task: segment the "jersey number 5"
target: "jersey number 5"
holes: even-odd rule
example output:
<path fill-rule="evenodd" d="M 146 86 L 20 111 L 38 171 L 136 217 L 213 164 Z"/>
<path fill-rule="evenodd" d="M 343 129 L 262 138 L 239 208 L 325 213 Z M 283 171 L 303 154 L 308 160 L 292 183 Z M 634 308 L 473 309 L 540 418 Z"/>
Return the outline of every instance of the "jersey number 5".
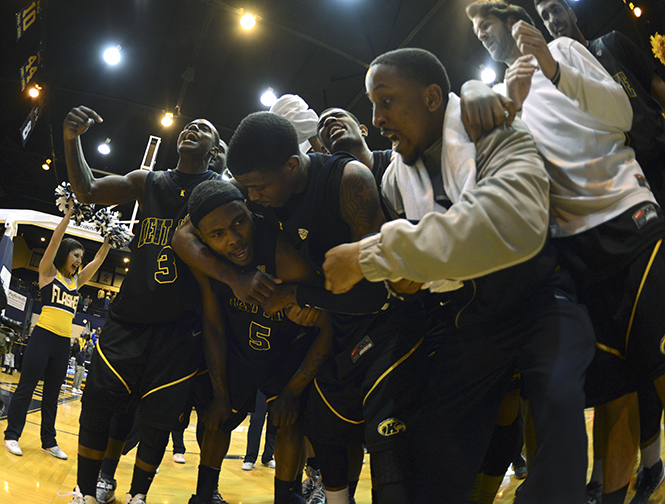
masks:
<path fill-rule="evenodd" d="M 177 270 L 174 252 L 170 246 L 165 246 L 160 252 L 157 257 L 157 270 L 154 275 L 155 280 L 160 284 L 173 283 L 177 278 Z"/>
<path fill-rule="evenodd" d="M 252 321 L 250 325 L 249 332 L 249 344 L 252 349 L 259 351 L 264 351 L 269 350 L 271 346 L 268 338 L 270 337 L 271 328 L 263 326 L 257 323 Z"/>

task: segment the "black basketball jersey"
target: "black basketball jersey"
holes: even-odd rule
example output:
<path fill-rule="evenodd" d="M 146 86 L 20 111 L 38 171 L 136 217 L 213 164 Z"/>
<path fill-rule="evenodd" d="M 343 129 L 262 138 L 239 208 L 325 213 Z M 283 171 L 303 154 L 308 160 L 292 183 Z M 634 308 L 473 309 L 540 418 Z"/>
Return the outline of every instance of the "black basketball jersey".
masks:
<path fill-rule="evenodd" d="M 240 355 L 249 362 L 259 364 L 289 349 L 292 342 L 304 333 L 305 329 L 288 319 L 282 310 L 270 316 L 265 313 L 261 307 L 244 302 L 237 298 L 230 287 L 224 283 L 211 279 L 212 290 L 223 300 L 227 334 L 227 345 L 234 348 L 236 356 Z M 243 268 L 242 271 L 257 270 L 276 276 L 275 256 L 278 230 L 265 222 L 261 216 L 254 216 L 255 229 L 255 238 L 254 257 L 251 264 Z"/>
<path fill-rule="evenodd" d="M 660 105 L 650 94 L 651 84 L 656 68 L 652 61 L 626 37 L 619 32 L 613 31 L 599 38 L 589 41 L 589 50 L 612 76 L 623 88 L 629 98 L 633 111 L 633 122 L 630 130 L 627 134 L 627 144 L 635 150 L 637 160 L 642 168 L 659 203 L 665 204 L 665 176 L 662 171 L 665 166 L 665 112 Z"/>
<path fill-rule="evenodd" d="M 135 235 L 130 245 L 131 253 L 128 274 L 124 280 L 119 293 L 109 310 L 111 317 L 124 322 L 147 323 L 167 322 L 179 319 L 185 313 L 200 308 L 198 285 L 185 263 L 176 255 L 171 246 L 171 240 L 177 228 L 186 217 L 188 200 L 192 190 L 200 183 L 219 176 L 210 170 L 204 173 L 192 175 L 173 170 L 148 173 L 142 201 L 141 220 L 134 229 Z"/>
<path fill-rule="evenodd" d="M 317 153 L 309 155 L 312 162 L 308 187 L 304 194 L 290 199 L 284 207 L 277 209 L 267 209 L 267 214 L 279 219 L 279 225 L 286 233 L 286 237 L 317 270 L 321 272 L 326 252 L 337 245 L 353 241 L 351 229 L 341 215 L 340 204 L 340 192 L 341 180 L 344 168 L 349 161 L 356 160 L 350 153 L 338 152 L 331 156 Z M 374 326 L 380 325 L 383 320 L 389 317 L 395 303 L 391 303 L 390 307 L 381 312 L 367 315 L 351 315 L 340 313 L 333 313 L 333 326 L 336 334 L 333 343 L 335 354 L 356 340 L 359 334 L 366 334 Z M 383 292 L 383 284 L 374 284 Z"/>
<path fill-rule="evenodd" d="M 309 154 L 311 161 L 311 172 L 307 189 L 302 195 L 291 198 L 283 207 L 269 210 L 265 215 L 270 219 L 277 219 L 279 227 L 284 230 L 287 240 L 320 272 L 327 251 L 337 245 L 352 241 L 351 228 L 344 220 L 341 214 L 339 192 L 344 168 L 349 161 L 357 159 L 347 152 L 338 152 L 331 156 L 319 153 Z"/>
<path fill-rule="evenodd" d="M 387 168 L 391 162 L 394 154 L 393 149 L 387 150 L 372 151 L 374 162 L 371 168 L 375 178 L 378 189 L 381 187 L 383 176 Z"/>

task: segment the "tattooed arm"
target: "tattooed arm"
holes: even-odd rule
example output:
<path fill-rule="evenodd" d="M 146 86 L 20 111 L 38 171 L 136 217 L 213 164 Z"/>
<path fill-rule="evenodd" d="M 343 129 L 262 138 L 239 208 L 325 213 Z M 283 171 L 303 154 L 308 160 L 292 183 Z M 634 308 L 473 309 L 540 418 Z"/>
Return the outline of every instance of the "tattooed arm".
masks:
<path fill-rule="evenodd" d="M 353 242 L 357 241 L 369 234 L 378 232 L 385 221 L 381 208 L 379 195 L 373 175 L 364 165 L 356 161 L 351 161 L 345 166 L 341 181 L 340 192 L 340 208 L 342 217 L 351 228 Z"/>
<path fill-rule="evenodd" d="M 336 295 L 314 285 L 279 285 L 269 299 L 262 305 L 265 311 L 270 314 L 297 303 L 300 307 L 315 307 L 338 313 L 355 314 L 364 314 L 376 312 L 384 306 L 388 298 L 388 293 L 383 285 L 366 281 L 362 277 L 356 281 L 359 284 L 344 295 Z M 340 209 L 342 217 L 351 229 L 352 240 L 356 241 L 371 233 L 378 232 L 385 221 L 381 208 L 379 195 L 374 178 L 370 170 L 358 161 L 351 161 L 345 165 L 340 186 Z M 278 271 L 279 278 L 286 280 Z"/>

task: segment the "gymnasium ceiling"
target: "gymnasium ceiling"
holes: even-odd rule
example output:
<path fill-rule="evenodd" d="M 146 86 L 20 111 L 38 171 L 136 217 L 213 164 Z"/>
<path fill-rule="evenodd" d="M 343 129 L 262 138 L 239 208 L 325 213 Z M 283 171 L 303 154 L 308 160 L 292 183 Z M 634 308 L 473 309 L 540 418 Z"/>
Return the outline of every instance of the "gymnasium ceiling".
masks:
<path fill-rule="evenodd" d="M 0 207 L 33 209 L 56 214 L 52 189 L 67 177 L 62 142 L 62 121 L 70 108 L 83 104 L 96 110 L 104 119 L 104 124 L 95 126 L 82 138 L 89 165 L 103 173 L 125 173 L 139 166 L 150 134 L 163 138 L 155 170 L 176 166 L 175 140 L 184 123 L 201 116 L 215 123 L 226 142 L 244 115 L 266 108 L 259 101 L 260 92 L 271 86 L 277 95 L 292 93 L 302 96 L 316 112 L 332 106 L 348 108 L 366 124 L 371 125 L 371 109 L 364 93 L 364 75 L 371 60 L 382 52 L 404 46 L 422 47 L 435 53 L 448 69 L 454 92 L 469 78 L 478 78 L 480 65 L 494 66 L 502 79 L 503 68 L 492 63 L 483 47 L 475 38 L 464 12 L 468 0 L 41 0 L 42 16 L 16 41 L 15 13 L 30 4 L 32 0 L 1 0 L 0 5 Z M 619 28 L 647 51 L 649 34 L 664 32 L 665 0 L 642 0 L 644 15 L 636 20 L 622 0 L 582 0 L 572 3 L 582 30 L 589 38 Z M 41 42 L 42 66 L 31 79 L 43 87 L 44 108 L 24 148 L 18 130 L 35 103 L 21 89 L 19 69 Z M 121 45 L 122 62 L 112 68 L 101 59 L 104 47 Z M 242 9 L 259 17 L 255 29 L 246 32 L 238 25 Z M 179 113 L 170 129 L 160 125 L 161 116 L 179 105 Z M 389 148 L 389 144 L 370 127 L 370 148 Z M 103 157 L 95 147 L 109 137 L 111 153 Z M 537 19 L 531 0 L 516 0 L 524 7 Z M 42 162 L 56 155 L 49 172 L 41 169 Z M 125 219 L 131 215 L 131 204 L 120 207 Z"/>

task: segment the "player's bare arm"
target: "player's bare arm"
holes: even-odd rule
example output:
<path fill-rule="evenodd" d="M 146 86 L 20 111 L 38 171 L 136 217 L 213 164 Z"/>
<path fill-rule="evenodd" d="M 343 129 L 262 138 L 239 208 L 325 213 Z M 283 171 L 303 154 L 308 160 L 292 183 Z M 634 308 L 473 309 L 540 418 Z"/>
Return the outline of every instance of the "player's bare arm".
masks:
<path fill-rule="evenodd" d="M 212 290 L 209 278 L 199 271 L 192 271 L 199 284 L 202 296 L 204 313 L 203 318 L 203 331 L 206 350 L 205 356 L 213 387 L 213 402 L 205 417 L 206 429 L 217 430 L 218 426 L 231 416 L 232 411 L 228 392 L 226 366 L 227 349 L 226 334 L 222 311 L 222 304 Z"/>
<path fill-rule="evenodd" d="M 342 217 L 351 228 L 353 241 L 359 240 L 368 234 L 378 232 L 385 219 L 381 209 L 379 195 L 373 175 L 364 165 L 357 161 L 351 161 L 345 166 L 341 181 L 340 192 L 340 208 Z"/>
<path fill-rule="evenodd" d="M 287 316 L 295 322 L 304 325 L 312 325 L 306 322 L 307 313 L 301 313 L 299 309 L 292 315 L 303 317 L 299 319 L 292 318 L 290 308 L 297 306 L 297 283 L 310 283 L 320 282 L 315 271 L 297 252 L 293 246 L 286 239 L 281 233 L 277 236 L 276 257 L 276 273 L 284 283 L 276 287 L 271 295 L 260 305 L 269 316 L 281 310 L 287 310 Z"/>
<path fill-rule="evenodd" d="M 72 109 L 67 115 L 63 124 L 63 135 L 65 147 L 65 155 L 69 180 L 78 199 L 83 203 L 120 204 L 136 200 L 140 202 L 143 193 L 148 172 L 144 170 L 135 170 L 123 176 L 111 175 L 100 178 L 94 177 L 83 153 L 80 138 L 93 124 L 103 122 L 102 117 L 89 107 L 81 106 Z"/>
<path fill-rule="evenodd" d="M 277 398 L 272 410 L 273 422 L 276 426 L 284 427 L 294 423 L 298 416 L 298 405 L 299 397 L 307 385 L 313 380 L 321 366 L 330 356 L 332 349 L 332 329 L 329 313 L 322 312 L 318 320 L 317 325 L 319 332 L 298 370 L 289 381 Z"/>
<path fill-rule="evenodd" d="M 341 294 L 350 291 L 352 287 L 364 278 L 360 265 L 358 256 L 359 246 L 358 241 L 368 234 L 378 232 L 385 219 L 381 209 L 378 191 L 373 177 L 360 162 L 350 162 L 345 166 L 340 191 L 340 207 L 343 219 L 351 226 L 354 243 L 338 245 L 326 254 L 326 260 L 323 266 L 326 277 L 326 288 L 336 294 Z"/>
<path fill-rule="evenodd" d="M 230 286 L 236 297 L 244 302 L 256 305 L 260 305 L 268 299 L 281 280 L 270 275 L 259 271 L 244 273 L 239 272 L 232 264 L 214 255 L 206 245 L 200 241 L 191 222 L 187 219 L 185 223 L 177 230 L 172 239 L 171 244 L 174 250 L 185 263 L 193 270 L 201 271 L 206 275 Z"/>

